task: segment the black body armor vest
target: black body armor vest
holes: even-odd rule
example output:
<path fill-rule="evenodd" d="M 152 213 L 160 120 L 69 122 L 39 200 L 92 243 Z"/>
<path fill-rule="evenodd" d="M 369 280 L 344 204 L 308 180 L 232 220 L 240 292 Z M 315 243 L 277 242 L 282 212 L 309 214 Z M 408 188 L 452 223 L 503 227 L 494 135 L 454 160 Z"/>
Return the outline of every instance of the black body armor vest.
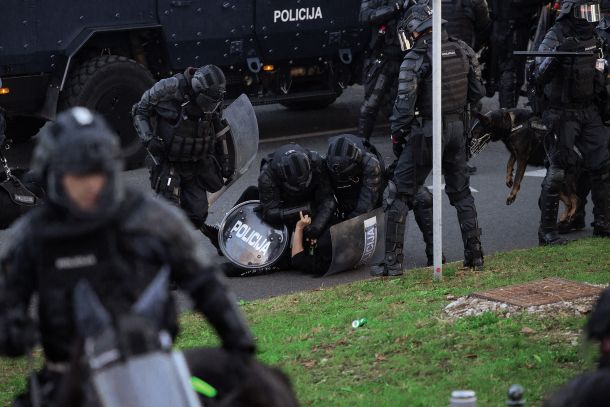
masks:
<path fill-rule="evenodd" d="M 468 86 L 468 74 L 470 67 L 469 61 L 464 51 L 454 39 L 444 39 L 442 45 L 442 114 L 462 113 L 467 104 Z M 419 85 L 418 100 L 418 106 L 420 113 L 424 118 L 431 119 L 433 107 L 432 78 L 432 68 L 423 80 Z M 432 57 L 432 45 L 429 44 L 424 58 L 427 58 L 431 67 Z"/>
<path fill-rule="evenodd" d="M 575 46 L 569 51 L 584 52 L 594 52 L 591 56 L 568 58 L 561 58 L 559 72 L 555 74 L 553 80 L 545 87 L 545 93 L 549 101 L 551 107 L 581 107 L 590 105 L 594 101 L 595 91 L 595 84 L 597 52 L 598 46 L 596 37 L 592 36 L 590 39 L 581 40 L 570 38 L 565 38 L 562 42 L 568 40 L 575 42 Z"/>
<path fill-rule="evenodd" d="M 179 115 L 175 124 L 168 120 L 160 117 L 158 121 L 156 134 L 163 138 L 167 159 L 172 162 L 195 162 L 200 160 L 211 150 L 214 139 L 214 131 L 211 114 L 205 114 L 189 103 L 182 107 Z"/>

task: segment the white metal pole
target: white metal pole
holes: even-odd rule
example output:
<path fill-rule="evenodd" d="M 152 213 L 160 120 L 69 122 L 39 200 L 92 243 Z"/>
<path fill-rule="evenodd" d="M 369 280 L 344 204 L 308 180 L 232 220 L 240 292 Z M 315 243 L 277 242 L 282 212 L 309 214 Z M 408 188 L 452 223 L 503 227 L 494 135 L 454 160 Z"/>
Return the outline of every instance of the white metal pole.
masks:
<path fill-rule="evenodd" d="M 432 33 L 433 53 L 432 67 L 433 81 L 433 194 L 433 242 L 434 254 L 433 258 L 434 268 L 434 279 L 439 280 L 442 278 L 442 192 L 441 188 L 442 158 L 442 114 L 441 103 L 442 99 L 441 88 L 442 73 L 441 44 L 441 0 L 433 0 L 433 29 Z"/>

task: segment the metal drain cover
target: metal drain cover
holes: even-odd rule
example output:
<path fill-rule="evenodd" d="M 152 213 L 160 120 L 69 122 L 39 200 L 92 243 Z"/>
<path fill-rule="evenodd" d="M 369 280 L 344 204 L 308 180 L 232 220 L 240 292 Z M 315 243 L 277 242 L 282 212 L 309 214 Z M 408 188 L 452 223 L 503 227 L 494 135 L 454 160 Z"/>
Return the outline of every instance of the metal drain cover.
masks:
<path fill-rule="evenodd" d="M 502 287 L 482 292 L 473 293 L 472 296 L 489 300 L 515 305 L 521 307 L 537 306 L 599 295 L 603 288 L 559 278 L 548 278 L 524 284 Z"/>

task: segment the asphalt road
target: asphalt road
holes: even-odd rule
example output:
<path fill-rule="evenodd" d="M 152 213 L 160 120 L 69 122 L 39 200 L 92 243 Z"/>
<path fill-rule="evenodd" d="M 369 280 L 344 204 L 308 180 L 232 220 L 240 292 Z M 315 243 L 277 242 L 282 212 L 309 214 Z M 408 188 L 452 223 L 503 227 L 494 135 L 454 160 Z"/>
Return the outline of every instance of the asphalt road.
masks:
<path fill-rule="evenodd" d="M 536 246 L 539 217 L 537 201 L 544 172 L 536 168 L 528 168 L 532 176 L 526 176 L 516 202 L 508 207 L 505 202 L 509 191 L 504 184 L 505 170 L 508 154 L 501 142 L 488 146 L 471 164 L 478 167 L 478 172 L 470 179 L 478 210 L 480 226 L 483 231 L 482 242 L 485 255 L 521 248 Z M 261 137 L 258 156 L 249 172 L 235 183 L 210 209 L 209 223 L 219 223 L 246 186 L 256 184 L 260 159 L 284 143 L 290 141 L 297 141 L 305 147 L 325 153 L 327 138 L 332 135 L 352 131 L 356 125 L 362 93 L 361 86 L 348 89 L 332 106 L 322 110 L 306 111 L 290 111 L 278 105 L 256 107 Z M 249 300 L 274 296 L 297 291 L 316 289 L 368 278 L 369 269 L 360 269 L 324 278 L 316 278 L 293 271 L 281 272 L 264 276 L 228 279 L 228 283 L 239 299 Z M 443 242 L 444 252 L 449 262 L 463 259 L 463 246 L 455 211 L 449 204 L 447 198 L 443 195 Z M 423 239 L 411 213 L 408 220 L 405 248 L 405 263 L 408 268 L 424 266 L 426 262 Z M 393 159 L 387 128 L 381 122 L 372 140 L 389 162 Z M 125 172 L 124 176 L 127 184 L 149 191 L 148 176 L 144 169 Z M 31 144 L 16 145 L 8 154 L 11 164 L 17 166 L 27 165 Z M 198 232 L 192 231 L 206 257 L 212 261 L 222 261 L 208 241 Z M 494 100 L 485 100 L 484 107 L 487 111 L 497 106 Z M 592 230 L 589 226 L 585 231 L 574 234 L 572 238 L 590 235 Z M 0 247 L 6 244 L 6 232 L 0 231 Z M 587 222 L 591 221 L 590 207 Z"/>

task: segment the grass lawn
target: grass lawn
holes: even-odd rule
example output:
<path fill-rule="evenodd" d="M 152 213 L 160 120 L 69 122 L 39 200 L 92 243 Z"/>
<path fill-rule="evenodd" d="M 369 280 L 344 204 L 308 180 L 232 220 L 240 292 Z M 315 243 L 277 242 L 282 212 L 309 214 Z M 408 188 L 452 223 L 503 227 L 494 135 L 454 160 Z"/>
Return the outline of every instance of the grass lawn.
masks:
<path fill-rule="evenodd" d="M 474 291 L 555 276 L 591 283 L 610 283 L 610 239 L 585 239 L 563 247 L 520 250 L 487 257 L 485 272 L 463 272 L 454 264 L 445 266 L 444 281 L 433 283 L 430 269 L 413 270 L 401 278 L 368 280 L 334 288 L 285 296 L 241 304 L 258 339 L 259 359 L 283 368 L 291 376 L 302 405 L 342 406 L 446 406 L 451 391 L 457 389 L 476 390 L 480 406 L 504 406 L 506 390 L 512 382 L 525 385 L 528 405 L 539 405 L 545 394 L 577 373 L 593 366 L 594 353 L 586 354 L 577 338 L 585 319 L 574 315 L 531 315 L 519 313 L 508 319 L 489 313 L 452 322 L 443 314 L 443 307 L 448 304 L 447 295 L 462 296 Z M 182 316 L 183 331 L 177 343 L 181 348 L 218 343 L 210 329 L 197 315 L 187 313 Z M 2 359 L 0 363 L 0 404 L 7 404 L 14 393 L 24 386 L 25 362 Z M 351 321 L 365 316 L 369 323 L 358 329 L 351 328 Z"/>

